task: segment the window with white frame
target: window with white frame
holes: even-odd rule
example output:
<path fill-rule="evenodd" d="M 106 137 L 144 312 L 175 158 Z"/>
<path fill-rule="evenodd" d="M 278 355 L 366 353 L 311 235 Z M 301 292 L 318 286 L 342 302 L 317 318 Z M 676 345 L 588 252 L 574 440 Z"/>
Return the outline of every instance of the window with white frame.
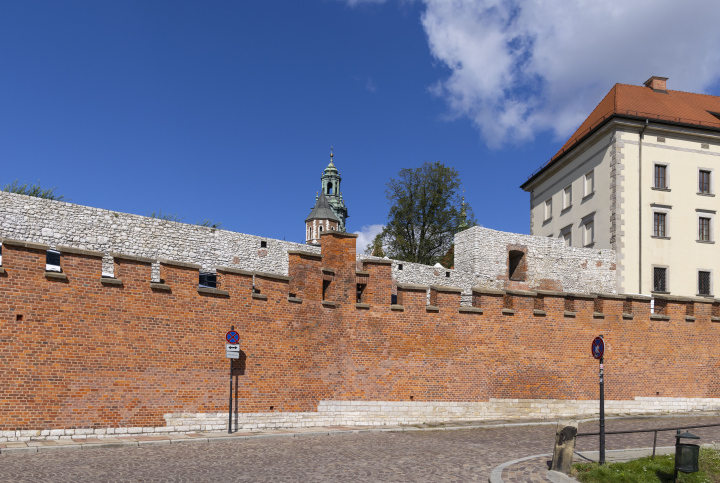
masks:
<path fill-rule="evenodd" d="M 63 272 L 60 266 L 60 262 L 61 256 L 60 252 L 56 250 L 46 250 L 46 271 L 51 272 Z"/>
<path fill-rule="evenodd" d="M 583 196 L 585 197 L 590 195 L 594 193 L 594 170 L 592 170 L 584 175 L 583 184 Z"/>
<path fill-rule="evenodd" d="M 552 198 L 549 199 L 544 202 L 544 221 L 546 221 L 552 218 Z"/>
<path fill-rule="evenodd" d="M 654 178 L 653 187 L 659 189 L 667 189 L 667 165 L 663 164 L 654 164 Z"/>
<path fill-rule="evenodd" d="M 658 237 L 667 237 L 667 213 L 659 212 L 653 212 L 653 236 Z"/>
<path fill-rule="evenodd" d="M 712 285 L 711 287 L 712 279 L 712 274 L 710 270 L 698 270 L 698 295 L 712 295 Z"/>
<path fill-rule="evenodd" d="M 563 202 L 562 207 L 564 211 L 572 206 L 572 186 L 567 186 L 563 191 Z"/>
<path fill-rule="evenodd" d="M 707 242 L 711 241 L 711 217 L 700 216 L 698 219 L 698 241 L 703 241 Z"/>
<path fill-rule="evenodd" d="M 595 240 L 594 239 L 594 232 L 595 234 L 594 225 L 594 220 L 588 220 L 583 226 L 583 242 L 584 246 L 588 246 L 593 244 Z"/>

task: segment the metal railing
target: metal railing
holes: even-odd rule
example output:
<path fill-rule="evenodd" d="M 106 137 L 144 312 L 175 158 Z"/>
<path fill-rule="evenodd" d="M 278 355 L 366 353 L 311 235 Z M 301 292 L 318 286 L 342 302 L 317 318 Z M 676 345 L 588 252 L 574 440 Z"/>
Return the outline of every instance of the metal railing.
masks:
<path fill-rule="evenodd" d="M 654 439 L 653 444 L 652 459 L 654 459 L 656 451 L 657 435 L 658 432 L 684 430 L 711 427 L 720 427 L 720 423 L 715 424 L 697 425 L 668 428 L 640 429 L 636 430 L 614 431 L 606 431 L 604 435 L 619 434 L 644 433 L 645 432 L 654 432 Z M 575 437 L 596 436 L 600 436 L 600 431 L 595 433 L 578 433 Z"/>

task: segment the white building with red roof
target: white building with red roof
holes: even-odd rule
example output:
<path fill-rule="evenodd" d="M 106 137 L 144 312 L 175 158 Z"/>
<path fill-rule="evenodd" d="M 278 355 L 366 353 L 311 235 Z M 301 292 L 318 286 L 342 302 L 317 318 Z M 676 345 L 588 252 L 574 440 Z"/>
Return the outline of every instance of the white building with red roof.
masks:
<path fill-rule="evenodd" d="M 669 90 L 666 78 L 653 76 L 642 86 L 616 84 L 559 151 L 521 186 L 531 197 L 531 235 L 563 238 L 567 245 L 616 250 L 617 258 L 617 292 L 713 297 L 715 268 L 720 272 L 720 250 L 715 244 L 715 216 L 720 206 L 714 187 L 714 167 L 720 168 L 720 97 Z"/>

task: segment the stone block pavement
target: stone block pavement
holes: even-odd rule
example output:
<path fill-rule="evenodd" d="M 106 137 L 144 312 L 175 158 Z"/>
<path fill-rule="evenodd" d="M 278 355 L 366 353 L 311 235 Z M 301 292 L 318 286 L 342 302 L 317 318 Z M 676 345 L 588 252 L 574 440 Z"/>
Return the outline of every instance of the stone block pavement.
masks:
<path fill-rule="evenodd" d="M 266 481 L 488 481 L 492 473 L 500 467 L 501 482 L 536 482 L 555 481 L 546 469 L 553 446 L 556 421 L 532 421 L 501 421 L 422 425 L 407 427 L 337 427 L 228 433 L 199 433 L 179 435 L 79 439 L 0 444 L 0 481 Z M 720 413 L 693 414 L 685 415 L 617 418 L 607 420 L 607 431 L 720 423 Z M 607 451 L 652 446 L 652 432 L 607 437 Z M 705 443 L 720 442 L 720 427 L 693 430 Z M 577 451 L 584 452 L 597 450 L 597 437 L 578 439 Z M 658 446 L 670 446 L 675 443 L 671 432 L 658 434 Z M 580 424 L 580 432 L 597 431 L 597 421 L 587 421 Z"/>

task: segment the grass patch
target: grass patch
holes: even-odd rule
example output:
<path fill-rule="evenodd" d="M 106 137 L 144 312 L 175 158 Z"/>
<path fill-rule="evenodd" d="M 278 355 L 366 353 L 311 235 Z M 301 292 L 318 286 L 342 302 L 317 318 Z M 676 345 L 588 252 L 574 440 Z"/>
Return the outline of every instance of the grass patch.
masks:
<path fill-rule="evenodd" d="M 596 463 L 579 463 L 573 465 L 571 475 L 580 481 L 586 483 L 609 483 L 613 482 L 642 483 L 673 483 L 674 463 L 674 454 L 657 456 L 652 460 L 648 457 L 621 463 L 611 463 L 601 466 Z M 720 483 L 720 452 L 713 449 L 701 449 L 699 463 L 700 469 L 698 473 L 687 474 L 679 473 L 678 481 L 685 483 Z"/>

